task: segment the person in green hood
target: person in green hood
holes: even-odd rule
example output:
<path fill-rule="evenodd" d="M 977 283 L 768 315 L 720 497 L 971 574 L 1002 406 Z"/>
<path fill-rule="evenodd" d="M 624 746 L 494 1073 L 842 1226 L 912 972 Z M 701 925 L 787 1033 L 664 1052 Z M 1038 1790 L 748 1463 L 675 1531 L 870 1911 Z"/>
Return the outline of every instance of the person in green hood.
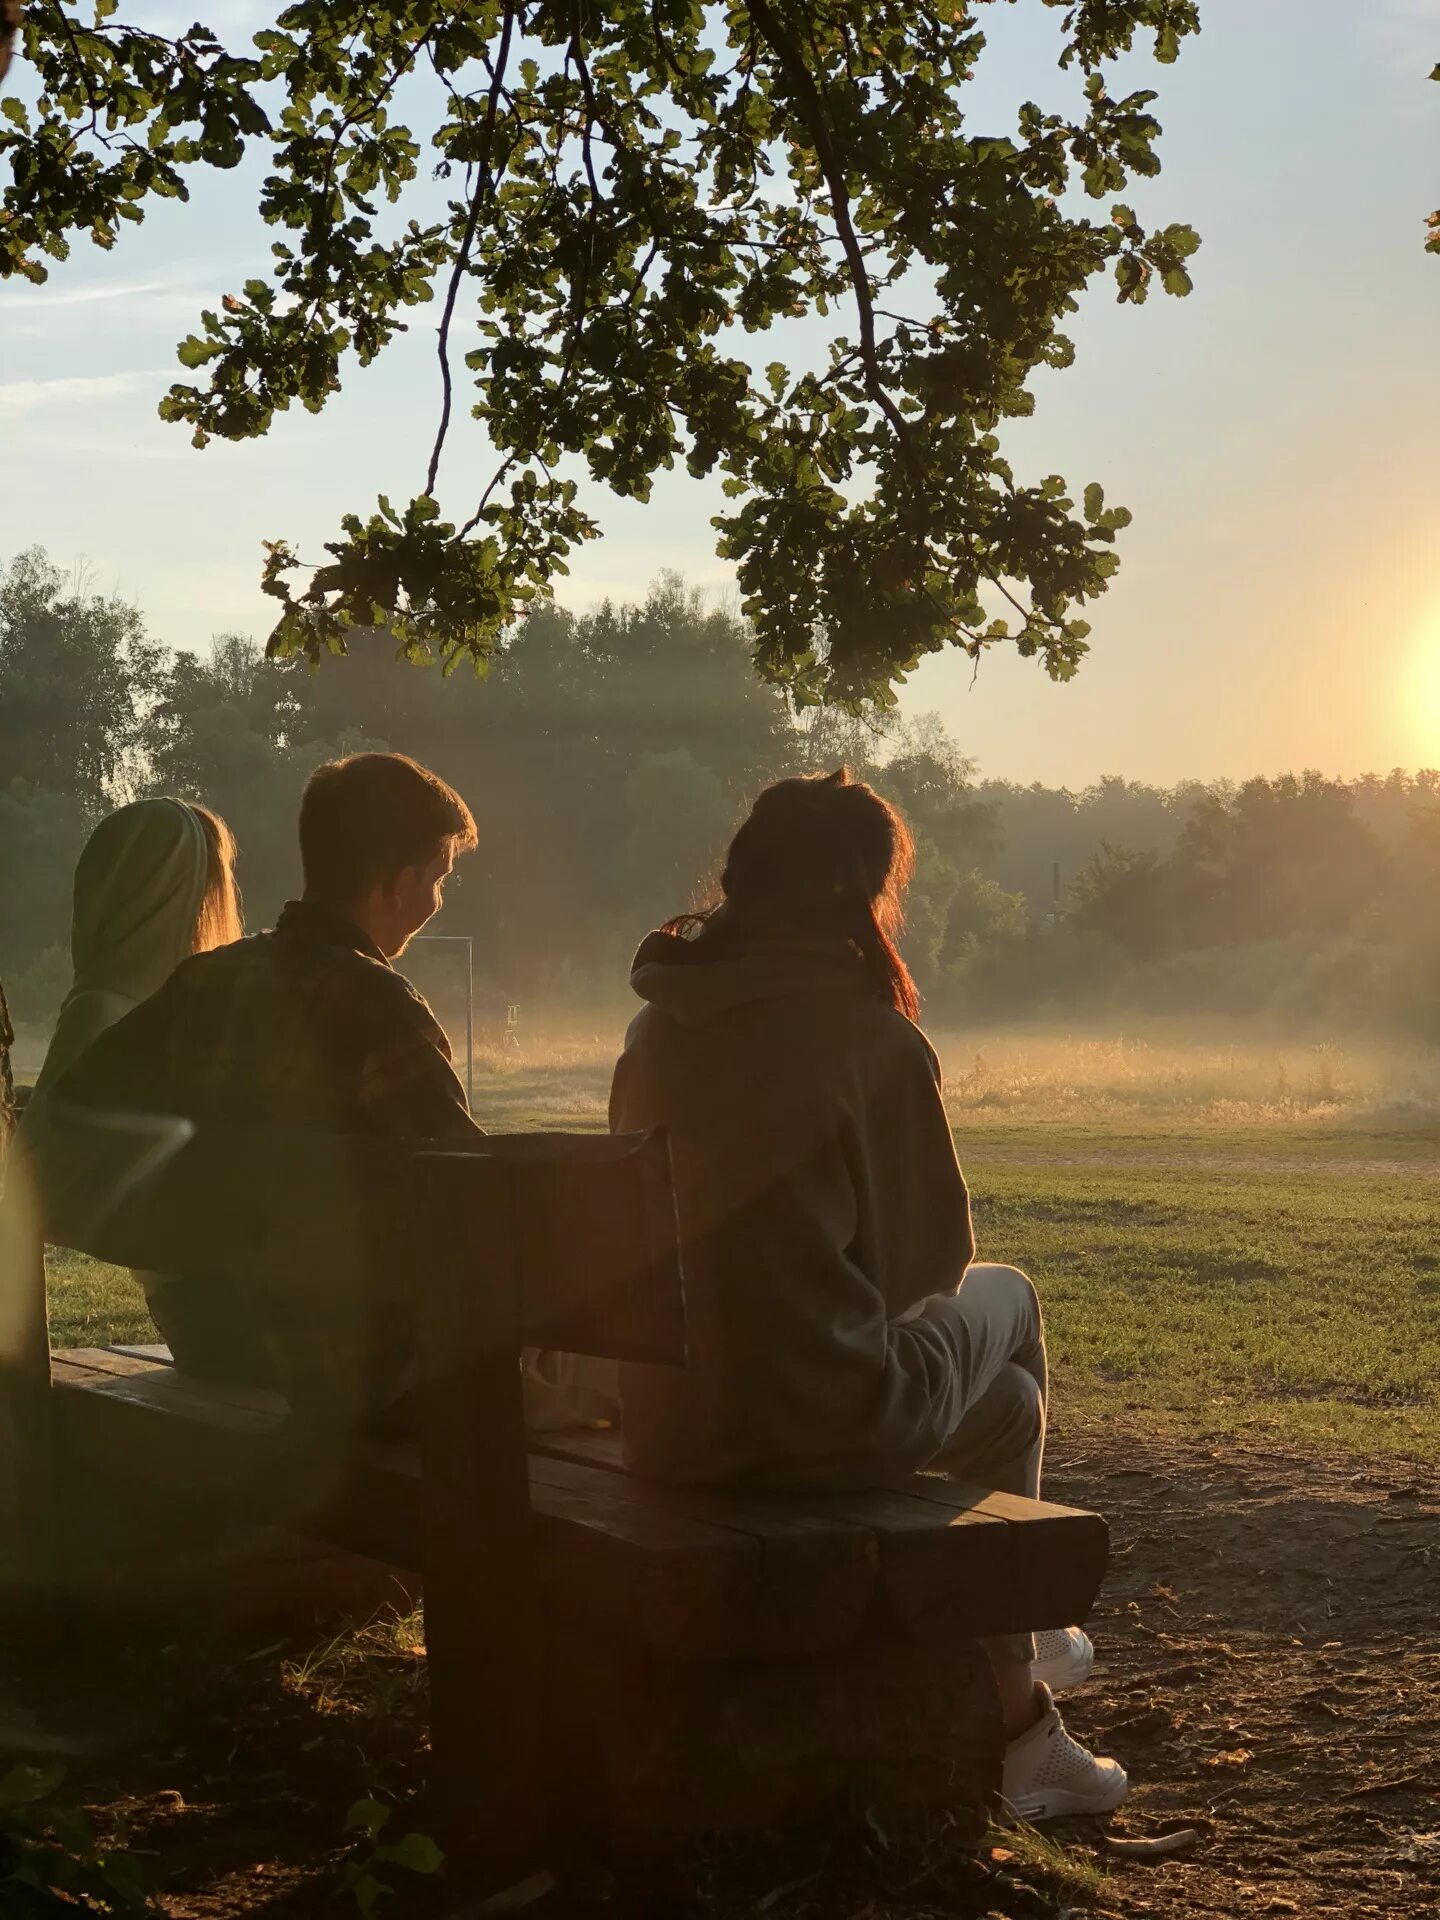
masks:
<path fill-rule="evenodd" d="M 74 878 L 71 947 L 73 980 L 21 1124 L 21 1141 L 39 1166 L 49 1157 L 66 1158 L 65 1120 L 52 1096 L 57 1083 L 95 1041 L 163 986 L 183 959 L 240 940 L 244 929 L 235 872 L 236 845 L 226 822 L 204 806 L 158 796 L 125 805 L 99 821 L 81 853 Z M 186 1331 L 168 1310 L 175 1282 L 165 1274 L 137 1273 L 154 1320 L 176 1348 L 186 1349 Z"/>
<path fill-rule="evenodd" d="M 71 950 L 73 978 L 31 1099 L 37 1102 L 98 1035 L 159 989 L 183 958 L 233 942 L 244 933 L 234 872 L 235 842 L 226 824 L 207 808 L 173 798 L 148 798 L 122 807 L 99 821 L 81 853 L 74 880 Z"/>
<path fill-rule="evenodd" d="M 1031 1499 L 1039 1496 L 1048 1385 L 1041 1309 L 1034 1285 L 1013 1266 L 976 1262 L 969 1198 L 942 1098 L 938 1057 L 917 1024 L 918 994 L 897 945 L 914 846 L 900 813 L 843 768 L 832 775 L 782 780 L 763 791 L 730 846 L 715 907 L 675 919 L 640 945 L 630 983 L 645 1004 L 632 1023 L 611 1087 L 614 1130 L 668 1130 L 685 1264 L 689 1355 L 686 1368 L 621 1367 L 624 1439 L 630 1464 L 659 1479 L 818 1488 L 875 1486 L 924 1466 Z M 1003 1790 L 1015 1813 L 1029 1819 L 1108 1811 L 1125 1796 L 1127 1776 L 1114 1760 L 1094 1757 L 1067 1735 L 1050 1693 L 1088 1677 L 1095 1651 L 1079 1627 L 988 1642 L 1009 1735 Z"/>

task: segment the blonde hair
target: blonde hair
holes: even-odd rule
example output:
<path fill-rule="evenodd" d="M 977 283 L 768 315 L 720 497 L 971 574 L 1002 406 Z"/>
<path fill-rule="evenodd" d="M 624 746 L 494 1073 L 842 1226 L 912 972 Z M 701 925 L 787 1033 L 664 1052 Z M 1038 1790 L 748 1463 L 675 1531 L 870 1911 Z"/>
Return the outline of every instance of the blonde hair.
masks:
<path fill-rule="evenodd" d="M 192 953 L 203 953 L 239 940 L 244 932 L 242 903 L 234 872 L 237 850 L 235 839 L 225 821 L 205 806 L 187 802 L 200 822 L 205 836 L 207 852 L 205 888 L 196 921 L 191 948 Z"/>

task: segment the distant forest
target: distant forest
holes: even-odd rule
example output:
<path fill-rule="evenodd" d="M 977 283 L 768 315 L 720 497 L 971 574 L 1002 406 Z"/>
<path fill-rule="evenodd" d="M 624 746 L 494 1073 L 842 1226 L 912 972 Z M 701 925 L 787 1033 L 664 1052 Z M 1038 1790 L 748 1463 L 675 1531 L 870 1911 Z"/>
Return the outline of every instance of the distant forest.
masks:
<path fill-rule="evenodd" d="M 271 664 L 248 637 L 222 634 L 204 651 L 169 650 L 150 639 L 140 609 L 94 591 L 31 549 L 0 571 L 0 970 L 18 1020 L 50 1020 L 68 983 L 69 886 L 77 854 L 96 817 L 118 801 L 157 791 L 205 801 L 226 815 L 240 842 L 248 924 L 265 926 L 299 882 L 294 823 L 302 782 L 321 760 L 368 746 L 404 750 L 442 772 L 471 802 L 481 833 L 436 930 L 472 936 L 480 995 L 580 1004 L 620 999 L 630 952 L 648 926 L 704 898 L 728 834 L 758 786 L 779 774 L 849 762 L 905 808 L 919 845 L 906 946 L 933 1021 L 1258 1014 L 1298 1026 L 1336 1024 L 1440 1038 L 1440 773 L 1398 773 L 1341 783 L 1316 773 L 1168 790 L 1112 777 L 1080 792 L 982 779 L 939 720 L 794 712 L 752 670 L 744 622 L 664 574 L 641 605 L 605 604 L 582 616 L 544 603 L 518 626 L 487 679 L 397 662 L 388 637 L 355 635 L 348 660 Z"/>

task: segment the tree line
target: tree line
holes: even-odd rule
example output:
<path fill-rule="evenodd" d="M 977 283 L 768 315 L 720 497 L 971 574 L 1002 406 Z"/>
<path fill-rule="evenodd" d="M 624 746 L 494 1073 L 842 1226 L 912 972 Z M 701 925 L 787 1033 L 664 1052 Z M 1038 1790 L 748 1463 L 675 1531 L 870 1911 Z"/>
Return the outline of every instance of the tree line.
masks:
<path fill-rule="evenodd" d="M 237 832 L 249 924 L 264 926 L 299 885 L 294 823 L 302 784 L 321 760 L 369 746 L 409 751 L 463 791 L 481 828 L 438 930 L 471 938 L 480 999 L 619 1000 L 630 952 L 648 926 L 705 898 L 727 837 L 757 787 L 780 774 L 849 762 L 905 808 L 918 842 L 906 947 L 933 1019 L 1221 1012 L 1388 1024 L 1440 1034 L 1440 778 L 1434 772 L 1341 782 L 1313 773 L 1228 785 L 1156 787 L 1110 777 L 1081 792 L 983 779 L 938 719 L 793 707 L 755 674 L 747 622 L 665 574 L 642 601 L 575 613 L 544 600 L 515 628 L 483 678 L 400 660 L 389 636 L 356 632 L 345 661 L 270 661 L 250 638 L 222 634 L 204 652 L 165 648 L 148 635 L 142 611 L 27 551 L 0 572 L 0 962 L 17 1019 L 43 1023 L 66 988 L 70 875 L 86 833 L 108 805 L 154 791 L 213 804 Z"/>

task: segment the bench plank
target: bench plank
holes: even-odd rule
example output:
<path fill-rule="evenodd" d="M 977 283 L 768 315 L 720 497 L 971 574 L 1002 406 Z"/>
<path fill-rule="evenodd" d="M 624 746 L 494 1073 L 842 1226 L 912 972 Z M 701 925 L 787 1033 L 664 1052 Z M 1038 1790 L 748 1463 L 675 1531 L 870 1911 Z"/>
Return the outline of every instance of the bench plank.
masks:
<path fill-rule="evenodd" d="M 154 1371 L 160 1363 L 173 1373 L 173 1365 L 168 1356 L 163 1364 L 137 1350 L 117 1347 L 67 1349 L 52 1357 L 52 1363 L 62 1361 L 69 1366 L 83 1369 L 87 1372 L 109 1376 L 142 1376 Z"/>
<path fill-rule="evenodd" d="M 688 1513 L 720 1525 L 740 1525 L 763 1538 L 797 1543 L 805 1536 L 868 1543 L 867 1554 L 873 1561 L 876 1536 L 934 1531 L 934 1517 L 906 1503 L 918 1500 L 943 1509 L 945 1527 L 1002 1522 L 1063 1526 L 1066 1555 L 1082 1557 L 1087 1569 L 1099 1558 L 1098 1575 L 1103 1575 L 1109 1535 L 1100 1516 L 1051 1502 L 972 1487 L 939 1474 L 924 1472 L 896 1478 L 885 1489 L 854 1494 L 792 1493 L 770 1496 L 745 1490 L 665 1487 L 658 1483 L 641 1483 L 673 1511 Z M 626 1473 L 621 1436 L 611 1431 L 576 1431 L 530 1437 L 529 1451 Z M 153 1345 L 73 1352 L 66 1357 L 105 1369 L 108 1354 L 173 1365 L 168 1347 Z M 1053 1562 L 1052 1533 L 1030 1536 L 1026 1562 Z M 1029 1591 L 1035 1585 L 1034 1568 L 1010 1569 Z M 1071 1587 L 1081 1587 L 1088 1572 L 1075 1567 Z M 966 1555 L 983 1553 L 982 1542 L 970 1541 Z M 836 1554 L 837 1572 L 847 1556 Z M 972 1578 L 983 1570 L 977 1560 Z"/>
<path fill-rule="evenodd" d="M 1070 1624 L 1087 1616 L 1103 1575 L 1108 1542 L 1103 1520 L 1059 1505 L 966 1487 L 936 1475 L 903 1476 L 884 1488 L 837 1493 L 671 1486 L 627 1474 L 618 1434 L 588 1431 L 531 1437 L 529 1466 L 531 1498 L 547 1581 L 583 1583 L 611 1624 L 631 1627 L 671 1657 L 704 1658 L 821 1651 L 843 1645 L 856 1633 L 878 1595 L 912 1635 L 937 1640 Z M 73 1371 L 68 1381 L 188 1422 L 219 1423 L 266 1442 L 257 1498 L 273 1502 L 272 1483 L 294 1490 L 296 1524 L 402 1564 L 415 1564 L 418 1463 L 411 1449 L 370 1446 L 344 1463 L 298 1455 L 279 1438 L 286 1426 L 284 1402 L 260 1389 L 203 1385 L 175 1372 L 164 1348 L 78 1349 L 55 1363 Z M 190 1469 L 166 1466 L 174 1436 L 163 1434 L 145 1447 L 145 1475 Z M 232 1462 L 225 1483 L 234 1486 L 240 1466 Z"/>
<path fill-rule="evenodd" d="M 951 1520 L 979 1514 L 1004 1520 L 1012 1542 L 1009 1582 L 1029 1626 L 1040 1629 L 1073 1625 L 1087 1618 L 1103 1582 L 1109 1554 L 1109 1529 L 1102 1516 L 1041 1500 L 1033 1501 L 1007 1492 L 976 1489 L 935 1474 L 919 1474 L 895 1483 L 919 1503 L 929 1504 Z M 922 1590 L 911 1592 L 919 1630 L 932 1610 Z"/>
<path fill-rule="evenodd" d="M 802 1513 L 786 1495 L 748 1497 L 730 1490 L 669 1489 L 628 1476 L 624 1483 L 627 1527 L 636 1513 L 658 1512 L 739 1533 L 773 1550 L 761 1556 L 755 1582 L 767 1590 L 763 1611 L 773 1617 L 762 1636 L 765 1642 L 797 1651 L 822 1651 L 845 1644 L 859 1629 L 875 1593 L 879 1552 L 872 1523 L 835 1513 Z M 530 1437 L 532 1489 L 546 1480 L 542 1459 L 620 1468 L 618 1437 L 599 1433 Z M 133 1371 L 135 1364 L 173 1366 L 169 1348 L 159 1344 L 84 1351 L 85 1362 L 100 1371 Z M 549 1483 L 557 1490 L 576 1491 L 575 1476 L 550 1474 Z M 230 1388 L 228 1392 L 283 1410 L 271 1397 Z M 580 1489 L 593 1499 L 600 1483 L 586 1479 Z M 758 1603 L 745 1610 L 752 1622 L 762 1610 Z M 612 1517 L 618 1509 L 608 1496 L 604 1511 Z M 703 1545 L 708 1537 L 696 1532 L 691 1546 Z M 563 1444 L 568 1438 L 579 1443 L 572 1452 Z"/>
<path fill-rule="evenodd" d="M 860 1630 L 877 1594 L 880 1551 L 872 1527 L 844 1516 L 801 1512 L 785 1500 L 731 1493 L 727 1490 L 674 1488 L 606 1472 L 609 1486 L 623 1489 L 627 1504 L 663 1519 L 666 1525 L 683 1524 L 735 1534 L 750 1545 L 746 1579 L 749 1591 L 743 1619 L 744 1650 L 753 1655 L 825 1652 L 848 1644 Z M 604 1470 L 537 1446 L 531 1453 L 532 1487 L 548 1473 L 583 1471 L 587 1498 L 594 1498 L 595 1472 Z"/>
<path fill-rule="evenodd" d="M 638 1632 L 669 1659 L 703 1659 L 827 1649 L 852 1638 L 876 1582 L 870 1535 L 858 1529 L 796 1529 L 797 1551 L 775 1551 L 787 1536 L 777 1517 L 769 1541 L 737 1512 L 724 1521 L 670 1506 L 650 1488 L 587 1464 L 537 1455 L 528 1463 L 537 1546 L 546 1580 L 584 1587 L 595 1610 L 617 1628 Z M 169 1367 L 83 1349 L 84 1363 L 57 1356 L 53 1366 L 60 1437 L 96 1468 L 155 1494 L 209 1491 L 251 1513 L 284 1520 L 349 1548 L 408 1566 L 418 1565 L 419 1458 L 413 1448 L 371 1442 L 344 1458 L 298 1443 L 278 1397 L 263 1390 L 196 1383 Z M 848 1584 L 836 1585 L 836 1568 L 848 1569 Z"/>
<path fill-rule="evenodd" d="M 868 1529 L 876 1540 L 882 1589 L 899 1621 L 921 1637 L 998 1635 L 1018 1629 L 1069 1626 L 1087 1617 L 1098 1593 L 1108 1555 L 1108 1531 L 1099 1516 L 1017 1496 L 969 1488 L 937 1474 L 898 1477 L 883 1489 L 836 1492 L 800 1490 L 776 1496 L 787 1512 Z M 546 1436 L 545 1444 L 558 1454 L 623 1473 L 623 1447 L 617 1434 L 589 1432 Z M 664 1488 L 663 1495 L 681 1511 L 698 1498 L 730 1500 L 730 1490 Z M 954 1537 L 956 1528 L 966 1529 L 963 1544 Z M 761 1497 L 747 1490 L 745 1500 Z"/>

